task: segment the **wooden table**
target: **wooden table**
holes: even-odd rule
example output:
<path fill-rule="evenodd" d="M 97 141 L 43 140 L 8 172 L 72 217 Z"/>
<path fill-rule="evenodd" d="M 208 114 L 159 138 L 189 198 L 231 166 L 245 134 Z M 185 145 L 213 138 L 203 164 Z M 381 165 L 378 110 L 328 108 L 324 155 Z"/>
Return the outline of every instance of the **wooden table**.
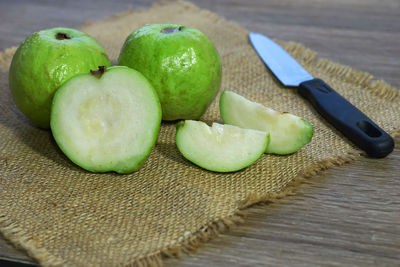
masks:
<path fill-rule="evenodd" d="M 400 151 L 398 144 L 395 151 L 385 159 L 373 159 L 363 158 L 354 162 L 327 170 L 300 187 L 296 196 L 285 198 L 286 202 L 252 207 L 244 224 L 210 242 L 193 256 L 184 256 L 184 260 L 169 259 L 164 262 L 168 266 L 255 266 L 322 265 L 395 266 L 400 264 Z M 277 39 L 297 41 L 318 52 L 320 56 L 371 73 L 377 78 L 385 80 L 396 88 L 400 88 L 400 0 L 394 0 L 253 0 L 249 1 L 237 0 L 192 0 L 196 5 L 213 11 L 252 31 L 260 32 Z M 1 0 L 0 5 L 0 50 L 17 45 L 32 32 L 40 29 L 58 26 L 79 27 L 85 20 L 96 20 L 130 8 L 149 7 L 153 1 L 137 0 L 123 0 L 57 1 Z M 24 253 L 14 248 L 0 236 L 0 266 L 10 261 L 28 264 L 36 263 Z"/>

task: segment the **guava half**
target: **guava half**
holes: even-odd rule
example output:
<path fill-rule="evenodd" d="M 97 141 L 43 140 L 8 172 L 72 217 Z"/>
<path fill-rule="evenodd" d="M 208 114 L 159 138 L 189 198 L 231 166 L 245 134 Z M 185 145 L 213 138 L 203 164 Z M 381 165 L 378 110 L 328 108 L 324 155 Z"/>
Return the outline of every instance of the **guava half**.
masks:
<path fill-rule="evenodd" d="M 311 124 L 298 116 L 285 112 L 279 112 L 255 102 L 249 100 L 231 91 L 224 91 L 221 96 L 219 105 L 220 109 L 220 113 L 224 123 L 237 126 L 244 128 L 253 129 L 263 131 L 270 133 L 271 140 L 269 145 L 266 150 L 266 153 L 285 155 L 294 153 L 311 141 L 313 134 L 313 129 Z"/>
<path fill-rule="evenodd" d="M 71 161 L 90 172 L 103 172 L 114 171 L 118 173 L 129 173 L 137 170 L 143 165 L 156 141 L 161 121 L 161 107 L 156 93 L 152 86 L 143 75 L 136 71 L 127 67 L 118 66 L 106 69 L 102 67 L 90 74 L 84 74 L 73 77 L 61 86 L 55 93 L 52 106 L 50 126 L 55 140 L 60 148 Z"/>
<path fill-rule="evenodd" d="M 247 167 L 253 163 L 263 155 L 269 143 L 269 134 L 265 132 L 242 128 L 234 126 L 215 123 L 210 127 L 204 122 L 191 120 L 182 121 L 177 124 L 176 143 L 179 150 L 184 157 L 193 163 L 205 169 L 216 172 L 232 172 L 240 170 Z"/>

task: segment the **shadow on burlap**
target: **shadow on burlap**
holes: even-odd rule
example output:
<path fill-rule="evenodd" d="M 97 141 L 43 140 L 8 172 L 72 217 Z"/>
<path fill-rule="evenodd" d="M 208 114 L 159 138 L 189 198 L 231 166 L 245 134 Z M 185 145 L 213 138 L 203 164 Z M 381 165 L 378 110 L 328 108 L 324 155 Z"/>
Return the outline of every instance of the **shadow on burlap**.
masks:
<path fill-rule="evenodd" d="M 163 122 L 156 145 L 144 166 L 137 172 L 127 175 L 118 175 L 113 173 L 95 174 L 84 171 L 70 162 L 57 147 L 50 132 L 34 128 L 14 105 L 8 87 L 8 69 L 15 47 L 0 53 L 0 229 L 4 236 L 16 245 L 23 248 L 43 265 L 102 265 L 106 266 L 135 264 L 142 265 L 162 265 L 162 256 L 176 256 L 182 251 L 188 251 L 242 220 L 243 209 L 254 203 L 280 198 L 290 193 L 301 180 L 323 169 L 357 158 L 360 152 L 323 120 L 305 100 L 298 96 L 294 89 L 283 88 L 271 75 L 249 44 L 246 30 L 215 15 L 183 1 L 156 5 L 150 9 L 126 12 L 98 22 L 87 23 L 81 28 L 103 44 L 114 64 L 126 36 L 135 29 L 149 23 L 164 22 L 179 23 L 200 29 L 215 43 L 221 55 L 223 63 L 223 80 L 221 90 L 231 90 L 274 109 L 293 113 L 304 118 L 312 124 L 315 132 L 312 142 L 295 154 L 288 156 L 265 155 L 254 164 L 244 170 L 235 173 L 219 174 L 206 171 L 195 166 L 181 156 L 175 145 L 175 124 Z M 320 77 L 374 120 L 385 130 L 393 135 L 397 134 L 400 127 L 400 98 L 398 92 L 382 81 L 374 81 L 372 76 L 329 61 L 317 59 L 315 53 L 298 44 L 289 42 L 281 43 L 314 77 Z M 201 120 L 221 122 L 218 110 L 218 96 Z"/>

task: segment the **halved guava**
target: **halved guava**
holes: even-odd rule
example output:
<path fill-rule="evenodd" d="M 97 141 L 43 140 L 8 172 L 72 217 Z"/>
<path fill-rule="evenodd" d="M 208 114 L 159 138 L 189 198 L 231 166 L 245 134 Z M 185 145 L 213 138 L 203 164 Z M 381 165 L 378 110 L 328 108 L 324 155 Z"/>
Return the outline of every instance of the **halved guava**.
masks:
<path fill-rule="evenodd" d="M 242 128 L 253 129 L 263 131 L 270 133 L 271 140 L 269 145 L 266 150 L 266 153 L 285 155 L 294 153 L 311 141 L 313 134 L 313 129 L 311 124 L 298 116 L 285 112 L 279 112 L 255 102 L 253 102 L 231 91 L 224 91 L 221 96 L 219 104 L 221 117 L 226 124 L 234 125 Z"/>
<path fill-rule="evenodd" d="M 221 172 L 231 172 L 240 170 L 252 164 L 263 155 L 269 143 L 269 134 L 265 132 L 237 127 L 230 125 L 225 125 L 214 123 L 209 127 L 206 123 L 199 121 L 188 120 L 177 123 L 176 143 L 179 150 L 186 159 L 199 166 L 210 171 Z"/>
<path fill-rule="evenodd" d="M 73 77 L 61 86 L 55 93 L 52 105 L 50 125 L 55 141 L 68 158 L 76 164 L 85 169 L 92 172 L 103 172 L 114 171 L 118 173 L 129 173 L 139 169 L 143 165 L 156 141 L 161 121 L 161 107 L 156 93 L 152 86 L 142 74 L 127 67 L 117 66 L 112 68 L 99 67 L 99 71 L 93 71 L 89 74 L 84 74 Z"/>

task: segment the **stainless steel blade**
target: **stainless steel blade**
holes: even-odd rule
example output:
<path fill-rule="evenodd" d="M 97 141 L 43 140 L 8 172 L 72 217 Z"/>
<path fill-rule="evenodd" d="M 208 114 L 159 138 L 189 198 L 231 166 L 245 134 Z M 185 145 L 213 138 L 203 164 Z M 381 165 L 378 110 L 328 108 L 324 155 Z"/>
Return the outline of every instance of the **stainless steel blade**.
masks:
<path fill-rule="evenodd" d="M 284 86 L 299 86 L 299 84 L 305 81 L 312 80 L 313 78 L 305 69 L 282 48 L 276 43 L 272 40 L 265 36 L 261 34 L 252 32 L 248 35 L 253 46 L 261 58 L 268 67 L 281 82 Z"/>

